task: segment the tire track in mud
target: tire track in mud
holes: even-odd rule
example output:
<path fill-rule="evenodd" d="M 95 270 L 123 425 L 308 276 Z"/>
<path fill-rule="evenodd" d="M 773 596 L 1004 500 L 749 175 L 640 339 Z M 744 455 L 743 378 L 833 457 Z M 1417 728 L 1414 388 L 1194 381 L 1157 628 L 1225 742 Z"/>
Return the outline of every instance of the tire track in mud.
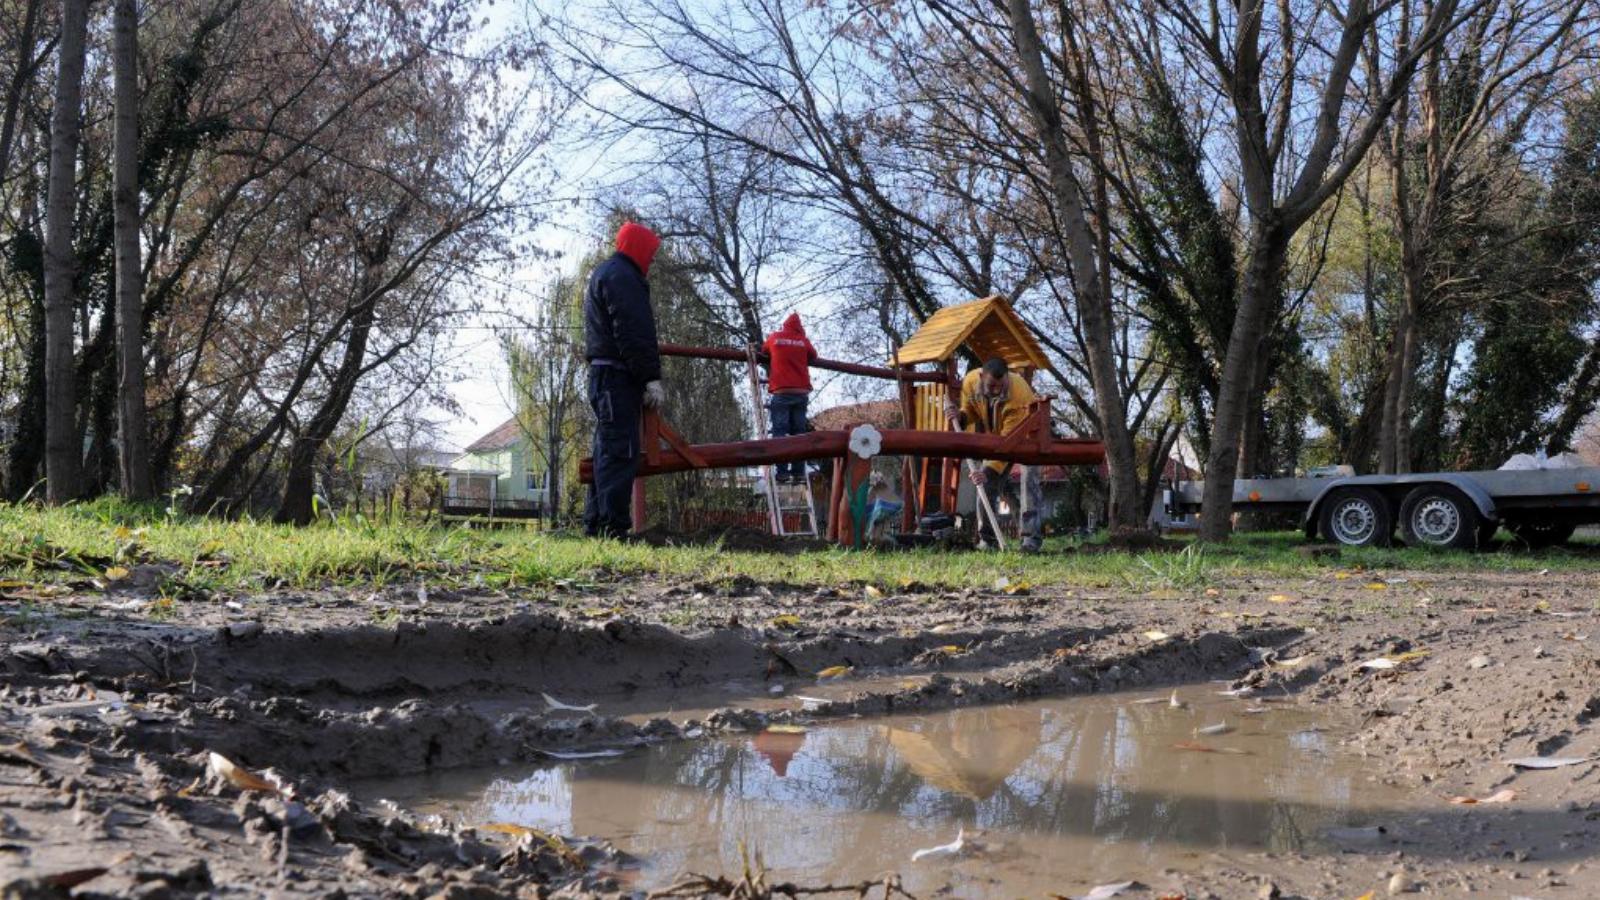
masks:
<path fill-rule="evenodd" d="M 254 767 L 272 765 L 303 775 L 330 778 L 389 776 L 536 759 L 543 751 L 632 746 L 681 736 L 848 715 L 874 715 L 1180 682 L 1243 673 L 1252 648 L 1288 640 L 1299 632 L 1289 628 L 1192 633 L 1151 644 L 1117 626 L 1044 628 L 1034 633 L 981 628 L 963 633 L 869 636 L 839 631 L 777 639 L 759 629 L 731 628 L 687 637 L 662 626 L 617 619 L 597 625 L 575 624 L 552 615 L 530 614 L 467 624 L 433 623 L 394 629 L 366 626 L 236 636 L 226 628 L 208 632 L 175 629 L 168 635 L 88 648 L 18 648 L 7 655 L 9 668 L 81 672 L 145 698 L 145 720 L 128 738 L 137 746 L 218 750 Z M 758 678 L 779 660 L 805 674 L 840 664 L 879 677 L 932 676 L 915 684 L 861 691 L 813 708 L 770 711 L 724 708 L 701 722 L 654 719 L 638 724 L 615 716 L 554 714 L 543 711 L 540 691 L 588 701 L 617 697 L 635 689 L 669 687 L 689 692 L 735 678 Z M 178 684 L 161 684 L 139 660 L 175 657 L 186 664 Z M 496 714 L 479 707 L 509 703 L 527 708 Z"/>

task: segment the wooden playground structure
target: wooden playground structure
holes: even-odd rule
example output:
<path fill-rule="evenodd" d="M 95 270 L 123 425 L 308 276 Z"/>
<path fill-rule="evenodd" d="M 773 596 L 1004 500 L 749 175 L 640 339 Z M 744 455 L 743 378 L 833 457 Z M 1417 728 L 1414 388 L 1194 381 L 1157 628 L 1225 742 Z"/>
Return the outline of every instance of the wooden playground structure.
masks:
<path fill-rule="evenodd" d="M 884 368 L 820 358 L 811 367 L 896 382 L 902 416 L 909 428 L 881 430 L 869 424 L 778 438 L 766 437 L 763 426 L 755 440 L 695 445 L 686 441 L 654 410 L 645 410 L 642 426 L 643 457 L 633 491 L 633 522 L 641 529 L 645 520 L 644 477 L 694 469 L 761 467 L 772 485 L 771 467 L 779 463 L 832 460 L 826 537 L 842 545 L 861 546 L 865 540 L 870 474 L 875 456 L 900 456 L 905 500 L 901 513 L 901 531 L 910 533 L 925 510 L 956 511 L 961 460 L 994 460 L 1028 465 L 1095 466 L 1104 460 L 1104 445 L 1096 439 L 1054 437 L 1051 432 L 1050 398 L 1042 395 L 1033 402 L 1025 423 L 1007 435 L 954 431 L 943 413 L 946 399 L 958 401 L 961 382 L 955 362 L 964 348 L 977 360 L 999 357 L 1026 379 L 1050 365 L 1032 332 L 1002 297 L 993 296 L 942 309 L 929 318 Z M 661 344 L 662 355 L 746 363 L 759 405 L 759 365 L 766 361 L 758 349 L 708 348 Z M 592 461 L 585 459 L 579 468 L 582 483 L 592 481 Z M 780 506 L 773 505 L 774 533 L 782 533 Z"/>

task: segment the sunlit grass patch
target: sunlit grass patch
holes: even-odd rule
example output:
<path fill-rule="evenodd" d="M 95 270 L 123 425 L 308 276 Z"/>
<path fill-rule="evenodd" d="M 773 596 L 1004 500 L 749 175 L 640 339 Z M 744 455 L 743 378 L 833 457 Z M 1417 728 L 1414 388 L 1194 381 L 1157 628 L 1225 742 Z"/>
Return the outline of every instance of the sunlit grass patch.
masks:
<path fill-rule="evenodd" d="M 989 590 L 1000 584 L 1192 593 L 1217 581 L 1242 577 L 1295 577 L 1336 571 L 1600 571 L 1600 550 L 1592 542 L 1543 552 L 1455 552 L 1405 548 L 1344 550 L 1334 559 L 1312 559 L 1294 549 L 1303 541 L 1298 533 L 1247 534 L 1221 546 L 1202 546 L 1179 539 L 1178 549 L 1117 552 L 1100 545 L 1053 538 L 1039 555 L 934 549 L 850 551 L 836 548 L 799 553 L 729 551 L 704 545 L 658 547 L 541 531 L 523 526 L 490 528 L 397 521 L 338 520 L 297 528 L 248 519 L 228 520 L 170 514 L 163 503 L 137 505 L 107 499 L 60 508 L 0 505 L 0 577 L 45 580 L 105 577 L 106 570 L 158 565 L 175 590 L 238 592 L 347 586 L 375 589 L 420 582 L 490 588 L 519 588 L 664 577 L 724 584 L 743 577 L 764 583 L 868 587 L 890 593 L 915 587 Z"/>

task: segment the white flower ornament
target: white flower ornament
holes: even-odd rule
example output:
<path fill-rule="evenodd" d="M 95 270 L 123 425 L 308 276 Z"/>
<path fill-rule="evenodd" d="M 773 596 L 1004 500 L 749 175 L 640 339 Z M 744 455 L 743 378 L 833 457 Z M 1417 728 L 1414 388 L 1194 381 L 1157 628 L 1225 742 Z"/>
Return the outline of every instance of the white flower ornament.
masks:
<path fill-rule="evenodd" d="M 878 455 L 882 444 L 882 435 L 875 427 L 869 424 L 862 424 L 853 429 L 850 434 L 849 443 L 850 451 L 863 459 L 870 459 Z"/>

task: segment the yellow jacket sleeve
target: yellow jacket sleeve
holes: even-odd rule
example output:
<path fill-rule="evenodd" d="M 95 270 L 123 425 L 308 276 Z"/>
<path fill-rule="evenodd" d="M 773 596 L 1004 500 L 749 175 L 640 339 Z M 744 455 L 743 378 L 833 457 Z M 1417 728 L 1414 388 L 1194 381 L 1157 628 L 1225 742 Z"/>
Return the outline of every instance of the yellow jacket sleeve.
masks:
<path fill-rule="evenodd" d="M 984 421 L 985 412 L 983 403 L 978 396 L 979 372 L 974 369 L 965 375 L 961 383 L 959 406 L 965 422 L 965 431 L 980 431 L 980 426 Z"/>
<path fill-rule="evenodd" d="M 997 411 L 998 422 L 990 422 L 988 404 L 978 395 L 979 371 L 973 370 L 965 376 L 962 383 L 960 408 L 965 417 L 967 430 L 1002 435 L 1008 434 L 1017 429 L 1025 420 L 1029 412 L 1030 406 L 1036 395 L 1024 379 L 1016 373 L 1010 373 L 1007 396 Z M 1004 471 L 1008 463 L 1001 461 L 987 461 L 985 466 L 997 473 Z"/>

